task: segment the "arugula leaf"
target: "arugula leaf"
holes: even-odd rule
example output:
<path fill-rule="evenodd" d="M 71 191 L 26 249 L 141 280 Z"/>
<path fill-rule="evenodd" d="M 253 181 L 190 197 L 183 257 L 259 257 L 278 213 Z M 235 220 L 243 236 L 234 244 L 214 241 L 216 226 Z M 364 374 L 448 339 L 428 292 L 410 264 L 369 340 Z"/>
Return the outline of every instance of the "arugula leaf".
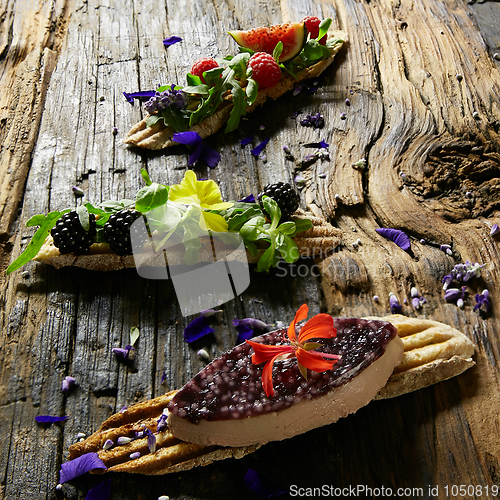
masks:
<path fill-rule="evenodd" d="M 246 93 L 246 97 L 248 105 L 252 105 L 255 101 L 258 95 L 258 91 L 259 87 L 257 82 L 252 78 L 248 78 L 247 80 Z"/>
<path fill-rule="evenodd" d="M 332 19 L 330 18 L 326 18 L 320 23 L 319 28 L 319 33 L 317 38 L 318 42 L 328 31 L 332 23 Z"/>
<path fill-rule="evenodd" d="M 137 193 L 135 201 L 135 209 L 143 213 L 146 212 L 165 204 L 168 198 L 168 187 L 157 183 L 153 183 L 140 189 Z"/>
<path fill-rule="evenodd" d="M 228 64 L 229 67 L 234 70 L 236 78 L 240 78 L 244 82 L 246 78 L 248 62 L 250 58 L 250 53 L 240 53 L 232 58 Z"/>
<path fill-rule="evenodd" d="M 106 211 L 100 208 L 97 208 L 93 206 L 88 202 L 84 205 L 88 212 L 88 213 L 92 213 L 98 216 L 98 218 L 96 218 L 96 226 L 99 227 L 105 226 L 104 225 L 112 214 L 112 212 Z"/>
<path fill-rule="evenodd" d="M 202 83 L 198 85 L 189 86 L 183 87 L 183 91 L 188 94 L 207 95 L 208 95 L 208 85 Z"/>
<path fill-rule="evenodd" d="M 246 100 L 246 94 L 239 84 L 236 80 L 233 79 L 231 80 L 232 88 L 231 92 L 233 97 L 233 107 L 231 110 L 229 119 L 226 126 L 225 132 L 227 133 L 234 130 L 238 127 L 241 117 L 246 114 L 247 101 Z"/>
<path fill-rule="evenodd" d="M 279 60 L 283 50 L 283 44 L 281 40 L 280 40 L 275 47 L 272 55 L 276 62 L 279 64 L 280 61 Z"/>
<path fill-rule="evenodd" d="M 188 86 L 195 86 L 202 85 L 203 83 L 200 77 L 195 75 L 193 75 L 190 73 L 189 72 L 186 76 L 186 81 L 187 79 Z"/>
<path fill-rule="evenodd" d="M 162 120 L 164 118 L 159 114 L 153 114 L 149 116 L 148 116 L 146 120 L 146 126 L 149 127 L 153 126 L 154 125 L 158 122 Z"/>
<path fill-rule="evenodd" d="M 34 258 L 39 251 L 50 231 L 60 217 L 64 214 L 70 211 L 70 209 L 64 209 L 66 210 L 50 212 L 48 215 L 36 215 L 29 219 L 26 224 L 27 227 L 40 226 L 25 249 L 17 259 L 9 265 L 5 274 L 9 274 L 18 269 Z"/>

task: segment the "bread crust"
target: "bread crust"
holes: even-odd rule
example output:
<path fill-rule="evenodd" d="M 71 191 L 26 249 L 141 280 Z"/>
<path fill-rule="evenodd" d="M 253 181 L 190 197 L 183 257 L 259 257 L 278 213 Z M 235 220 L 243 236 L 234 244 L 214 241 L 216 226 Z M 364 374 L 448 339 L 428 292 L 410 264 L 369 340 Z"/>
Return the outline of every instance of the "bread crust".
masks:
<path fill-rule="evenodd" d="M 257 107 L 265 103 L 268 98 L 275 100 L 294 88 L 296 84 L 304 80 L 318 77 L 333 61 L 335 56 L 347 40 L 347 33 L 340 31 L 333 31 L 329 33 L 329 38 L 336 38 L 344 42 L 335 46 L 330 57 L 311 66 L 298 73 L 296 79 L 287 74 L 283 73 L 280 82 L 273 87 L 260 90 L 254 103 L 246 108 L 246 113 L 251 113 Z M 126 144 L 146 149 L 159 150 L 178 144 L 173 141 L 174 128 L 166 127 L 161 121 L 150 127 L 146 126 L 147 116 L 131 128 L 123 141 Z M 191 131 L 197 132 L 203 139 L 217 132 L 228 120 L 233 105 L 229 97 L 222 103 L 217 111 L 189 129 Z"/>

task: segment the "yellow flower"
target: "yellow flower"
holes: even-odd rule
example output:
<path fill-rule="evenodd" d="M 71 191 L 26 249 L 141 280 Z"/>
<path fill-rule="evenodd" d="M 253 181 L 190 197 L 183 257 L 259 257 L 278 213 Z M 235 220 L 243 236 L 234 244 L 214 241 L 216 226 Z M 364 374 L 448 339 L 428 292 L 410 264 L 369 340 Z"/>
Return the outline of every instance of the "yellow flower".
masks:
<path fill-rule="evenodd" d="M 230 202 L 223 202 L 219 187 L 213 180 L 197 181 L 196 175 L 192 170 L 188 170 L 180 184 L 171 186 L 169 190 L 168 199 L 171 201 L 187 205 L 191 205 L 199 208 L 201 212 L 199 224 L 203 230 L 211 230 L 217 232 L 222 232 L 227 231 L 228 225 L 225 219 L 221 215 L 208 212 L 211 210 L 223 210 L 231 207 L 234 204 Z"/>

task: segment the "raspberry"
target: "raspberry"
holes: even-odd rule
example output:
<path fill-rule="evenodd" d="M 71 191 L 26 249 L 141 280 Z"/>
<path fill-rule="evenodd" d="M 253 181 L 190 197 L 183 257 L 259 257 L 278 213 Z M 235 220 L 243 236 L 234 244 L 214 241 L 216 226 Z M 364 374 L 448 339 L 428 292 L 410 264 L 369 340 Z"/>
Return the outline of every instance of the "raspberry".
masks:
<path fill-rule="evenodd" d="M 112 250 L 119 255 L 132 255 L 131 232 L 131 226 L 133 222 L 142 216 L 141 212 L 131 209 L 122 209 L 109 217 L 108 221 L 104 224 L 104 235 Z M 138 241 L 144 241 L 147 236 L 145 232 L 139 231 L 134 234 L 137 234 Z"/>
<path fill-rule="evenodd" d="M 81 225 L 78 214 L 75 210 L 65 214 L 58 220 L 56 224 L 51 230 L 51 235 L 54 241 L 54 245 L 58 248 L 61 254 L 67 254 L 72 252 L 78 255 L 86 254 L 89 252 L 90 246 L 94 243 L 96 235 L 95 214 L 89 214 L 90 229 L 86 232 Z"/>
<path fill-rule="evenodd" d="M 260 89 L 277 85 L 281 78 L 281 70 L 278 64 L 272 56 L 264 52 L 256 52 L 249 60 L 248 65 L 252 70 L 252 77 L 259 85 Z"/>
<path fill-rule="evenodd" d="M 190 73 L 195 76 L 199 76 L 204 84 L 205 82 L 203 77 L 203 73 L 212 69 L 219 67 L 218 63 L 212 58 L 208 57 L 200 59 L 194 63 L 191 69 Z"/>
<path fill-rule="evenodd" d="M 280 208 L 282 215 L 281 219 L 284 220 L 288 219 L 298 208 L 300 199 L 293 187 L 289 183 L 277 182 L 275 183 L 266 185 L 261 193 L 258 194 L 258 201 L 262 206 L 262 198 L 264 195 L 268 196 L 274 200 Z"/>
<path fill-rule="evenodd" d="M 306 28 L 310 35 L 310 39 L 316 39 L 319 34 L 319 25 L 321 24 L 321 20 L 315 16 L 307 16 L 301 21 L 306 24 Z M 324 35 L 319 42 L 320 44 L 325 45 L 327 39 L 327 35 Z"/>

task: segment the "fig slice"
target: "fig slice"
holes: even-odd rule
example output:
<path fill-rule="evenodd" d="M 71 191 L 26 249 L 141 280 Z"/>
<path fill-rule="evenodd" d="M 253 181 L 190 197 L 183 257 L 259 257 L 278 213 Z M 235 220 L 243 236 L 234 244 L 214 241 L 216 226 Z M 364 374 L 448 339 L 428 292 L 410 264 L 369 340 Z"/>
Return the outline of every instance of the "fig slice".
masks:
<path fill-rule="evenodd" d="M 341 355 L 341 359 L 329 370 L 321 373 L 309 371 L 307 381 L 300 373 L 296 358 L 288 358 L 274 362 L 273 373 L 274 395 L 267 397 L 263 389 L 261 380 L 263 365 L 253 365 L 251 358 L 254 349 L 247 343 L 241 344 L 210 363 L 179 391 L 169 403 L 168 426 L 173 435 L 179 439 L 202 445 L 245 446 L 289 438 L 317 427 L 329 424 L 356 411 L 370 402 L 385 384 L 403 356 L 403 344 L 394 326 L 387 322 L 374 320 L 336 318 L 333 322 L 338 334 L 335 338 L 313 340 L 319 343 L 318 352 Z M 252 339 L 256 342 L 277 345 L 282 343 L 285 330 L 279 330 Z"/>

